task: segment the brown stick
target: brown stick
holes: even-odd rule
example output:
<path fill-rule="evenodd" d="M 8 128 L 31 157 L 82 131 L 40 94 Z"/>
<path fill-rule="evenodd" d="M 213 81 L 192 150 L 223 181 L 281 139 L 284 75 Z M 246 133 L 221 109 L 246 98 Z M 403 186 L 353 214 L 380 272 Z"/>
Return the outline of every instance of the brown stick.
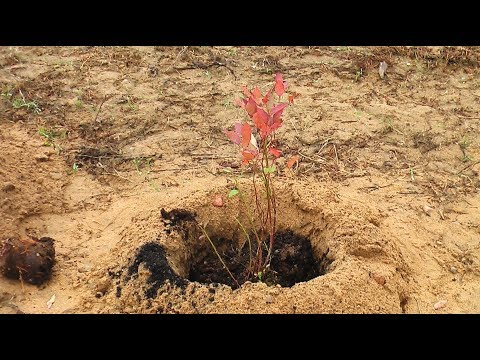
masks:
<path fill-rule="evenodd" d="M 96 122 L 100 112 L 103 105 L 107 100 L 113 96 L 114 95 L 105 95 L 104 99 L 103 100 L 100 105 L 95 117 L 94 122 Z"/>
<path fill-rule="evenodd" d="M 458 175 L 464 171 L 465 170 L 480 163 L 480 160 L 476 161 L 464 167 L 455 174 Z"/>

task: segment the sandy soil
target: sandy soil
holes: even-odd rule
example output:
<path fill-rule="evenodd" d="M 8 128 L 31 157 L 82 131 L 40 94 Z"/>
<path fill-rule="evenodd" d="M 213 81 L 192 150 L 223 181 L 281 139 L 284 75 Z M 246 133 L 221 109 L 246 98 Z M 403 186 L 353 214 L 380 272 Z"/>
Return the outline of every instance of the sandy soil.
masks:
<path fill-rule="evenodd" d="M 336 47 L 4 47 L 0 49 L 0 163 L 0 241 L 11 237 L 48 236 L 55 239 L 56 257 L 52 280 L 39 287 L 0 277 L 0 313 L 480 313 L 480 167 L 479 72 L 480 48 Z M 239 170 L 229 174 L 224 169 L 238 162 L 237 151 L 222 132 L 245 115 L 234 104 L 242 85 L 270 87 L 275 71 L 281 71 L 297 96 L 294 105 L 286 110 L 285 122 L 278 135 L 286 157 L 298 153 L 302 159 L 293 172 L 280 172 L 276 178 L 279 201 L 279 228 L 294 230 L 310 239 L 316 257 L 327 252 L 331 263 L 325 275 L 286 288 L 251 282 L 234 291 L 230 287 L 190 283 L 184 290 L 166 282 L 153 299 L 145 296 L 150 271 L 140 265 L 138 276 L 128 278 L 127 271 L 141 245 L 153 241 L 165 246 L 170 266 L 181 276 L 188 275 L 189 250 L 178 232 L 167 233 L 159 210 L 181 208 L 196 212 L 200 221 L 209 223 L 210 231 L 234 236 L 238 202 L 225 196 Z M 381 80 L 377 67 L 382 60 L 388 62 L 387 76 Z M 215 194 L 224 196 L 225 207 L 214 207 L 211 202 Z M 55 294 L 55 301 L 49 309 L 47 302 Z"/>

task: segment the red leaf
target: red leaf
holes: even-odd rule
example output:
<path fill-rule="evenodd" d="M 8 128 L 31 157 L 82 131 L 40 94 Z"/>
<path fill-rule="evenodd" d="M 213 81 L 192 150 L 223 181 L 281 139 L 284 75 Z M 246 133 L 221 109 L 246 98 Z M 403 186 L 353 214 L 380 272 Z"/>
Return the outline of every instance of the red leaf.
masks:
<path fill-rule="evenodd" d="M 260 104 L 262 99 L 262 95 L 258 87 L 255 87 L 253 91 L 252 92 L 252 96 L 258 105 L 259 104 Z"/>
<path fill-rule="evenodd" d="M 294 100 L 294 95 L 289 95 L 288 97 L 289 103 L 293 104 Z"/>
<path fill-rule="evenodd" d="M 272 116 L 273 116 L 278 113 L 281 113 L 277 116 L 281 116 L 281 114 L 283 111 L 288 105 L 287 103 L 281 103 L 275 106 L 275 107 L 271 109 L 270 114 Z"/>
<path fill-rule="evenodd" d="M 235 124 L 234 129 L 233 131 L 229 131 L 225 130 L 225 133 L 229 139 L 233 142 L 238 145 L 241 143 L 241 138 L 242 124 L 238 122 L 238 123 Z"/>
<path fill-rule="evenodd" d="M 267 150 L 277 158 L 281 155 L 281 151 L 275 148 L 270 148 Z"/>
<path fill-rule="evenodd" d="M 257 109 L 257 105 L 253 98 L 251 97 L 250 97 L 245 105 L 245 109 L 250 117 L 251 117 L 256 113 Z"/>
<path fill-rule="evenodd" d="M 240 136 L 241 134 L 242 124 L 240 122 L 236 122 L 238 123 L 235 123 L 234 127 L 234 131 Z"/>
<path fill-rule="evenodd" d="M 234 131 L 229 131 L 225 130 L 225 133 L 230 140 L 234 143 L 238 145 L 240 144 L 241 140 L 240 135 L 238 134 Z"/>
<path fill-rule="evenodd" d="M 269 128 L 268 134 L 269 134 L 275 131 L 279 128 L 280 128 L 283 122 L 282 119 L 278 118 L 276 120 L 275 118 L 273 123 Z"/>
<path fill-rule="evenodd" d="M 257 155 L 257 153 L 252 151 L 246 150 L 242 152 L 242 165 L 243 165 L 247 164 L 250 160 L 254 159 Z"/>
<path fill-rule="evenodd" d="M 286 165 L 288 166 L 286 167 L 290 169 L 294 164 L 295 163 L 300 159 L 299 155 L 295 155 L 291 157 L 288 161 Z"/>
<path fill-rule="evenodd" d="M 272 90 L 269 90 L 265 96 L 262 100 L 262 101 L 265 105 L 269 100 Z"/>
<path fill-rule="evenodd" d="M 249 146 L 251 138 L 251 128 L 249 124 L 245 122 L 242 126 L 241 131 L 241 135 L 242 139 L 241 140 L 241 144 L 242 148 L 246 149 Z"/>
<path fill-rule="evenodd" d="M 258 129 L 261 129 L 262 127 L 267 125 L 267 122 L 269 118 L 269 116 L 263 109 L 259 108 L 258 109 L 254 115 L 253 115 L 252 119 L 255 125 Z"/>
<path fill-rule="evenodd" d="M 285 90 L 284 82 L 281 74 L 279 73 L 277 73 L 275 77 L 275 82 L 276 80 L 275 87 L 275 91 L 278 96 L 282 96 Z"/>

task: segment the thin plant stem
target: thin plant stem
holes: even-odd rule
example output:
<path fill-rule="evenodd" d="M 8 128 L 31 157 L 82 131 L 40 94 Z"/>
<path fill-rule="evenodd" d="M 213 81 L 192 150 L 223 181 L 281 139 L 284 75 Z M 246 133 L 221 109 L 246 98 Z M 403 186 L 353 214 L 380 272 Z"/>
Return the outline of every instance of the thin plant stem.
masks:
<path fill-rule="evenodd" d="M 243 196 L 243 192 L 239 191 L 242 202 L 248 213 L 247 215 L 251 226 L 254 232 L 257 242 L 256 260 L 257 259 L 256 271 L 252 271 L 255 273 L 258 273 L 262 267 L 263 259 L 261 245 L 262 242 L 260 238 L 263 237 L 263 233 L 265 232 L 263 221 L 262 219 L 261 222 L 260 237 L 257 232 L 253 221 L 253 217 L 251 213 L 250 214 L 250 209 L 245 200 Z M 253 182 L 255 197 L 257 211 L 260 215 L 261 220 L 263 216 L 263 211 L 261 207 L 261 204 L 258 199 L 258 192 L 256 187 L 255 176 L 255 172 L 254 170 L 253 178 Z M 237 189 L 238 187 L 238 183 L 236 183 Z"/>
<path fill-rule="evenodd" d="M 272 216 L 272 212 L 276 213 L 275 212 L 275 202 L 273 198 L 272 191 L 272 184 L 271 177 L 270 173 L 266 174 L 264 170 L 262 169 L 267 198 L 267 215 L 264 220 L 265 222 L 265 228 L 269 224 L 269 243 L 267 255 L 264 266 L 268 264 L 271 253 L 273 247 L 275 228 L 275 223 L 274 216 Z M 267 169 L 269 167 L 267 146 L 266 138 L 263 144 L 263 158 Z"/>
<path fill-rule="evenodd" d="M 216 248 L 206 231 L 203 227 L 199 225 L 203 233 L 211 245 L 215 253 L 222 264 L 230 276 L 234 281 L 237 285 L 239 288 L 240 286 L 237 280 L 230 271 L 227 266 L 218 252 Z"/>
<path fill-rule="evenodd" d="M 235 219 L 243 231 L 247 239 L 249 247 L 249 272 L 252 268 L 252 250 L 251 241 L 249 236 L 241 222 L 237 219 L 239 218 L 235 218 Z"/>
<path fill-rule="evenodd" d="M 270 243 L 266 260 L 265 267 L 271 260 L 271 255 L 273 250 L 274 236 L 274 235 L 276 231 L 276 198 L 275 191 L 273 186 L 273 182 L 270 182 L 270 187 L 272 194 L 271 198 L 273 211 L 273 222 L 271 231 L 270 236 Z"/>

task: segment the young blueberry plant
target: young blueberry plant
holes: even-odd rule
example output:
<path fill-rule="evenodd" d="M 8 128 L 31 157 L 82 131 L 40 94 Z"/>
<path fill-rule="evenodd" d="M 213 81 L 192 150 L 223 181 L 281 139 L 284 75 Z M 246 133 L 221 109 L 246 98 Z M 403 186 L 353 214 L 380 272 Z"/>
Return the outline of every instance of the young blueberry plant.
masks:
<path fill-rule="evenodd" d="M 251 91 L 243 87 L 244 98 L 236 101 L 237 105 L 244 109 L 248 117 L 247 121 L 235 123 L 233 130 L 225 130 L 226 136 L 235 144 L 239 146 L 242 159 L 242 167 L 250 165 L 252 172 L 252 177 L 255 205 L 249 207 L 237 183 L 235 188 L 230 191 L 229 197 L 240 196 L 242 204 L 245 206 L 249 223 L 256 241 L 256 247 L 252 242 L 243 224 L 237 218 L 236 220 L 244 233 L 248 242 L 250 253 L 249 275 L 255 276 L 261 281 L 270 264 L 277 225 L 277 205 L 274 184 L 274 175 L 277 171 L 276 162 L 283 152 L 276 145 L 276 132 L 282 125 L 283 121 L 282 116 L 288 105 L 293 103 L 293 95 L 288 95 L 288 102 L 281 100 L 287 97 L 286 90 L 287 84 L 283 79 L 281 73 L 276 73 L 274 86 L 263 96 L 257 86 Z M 298 158 L 294 158 L 287 162 L 287 166 L 291 167 Z M 258 231 L 254 224 L 254 218 L 260 224 Z"/>

